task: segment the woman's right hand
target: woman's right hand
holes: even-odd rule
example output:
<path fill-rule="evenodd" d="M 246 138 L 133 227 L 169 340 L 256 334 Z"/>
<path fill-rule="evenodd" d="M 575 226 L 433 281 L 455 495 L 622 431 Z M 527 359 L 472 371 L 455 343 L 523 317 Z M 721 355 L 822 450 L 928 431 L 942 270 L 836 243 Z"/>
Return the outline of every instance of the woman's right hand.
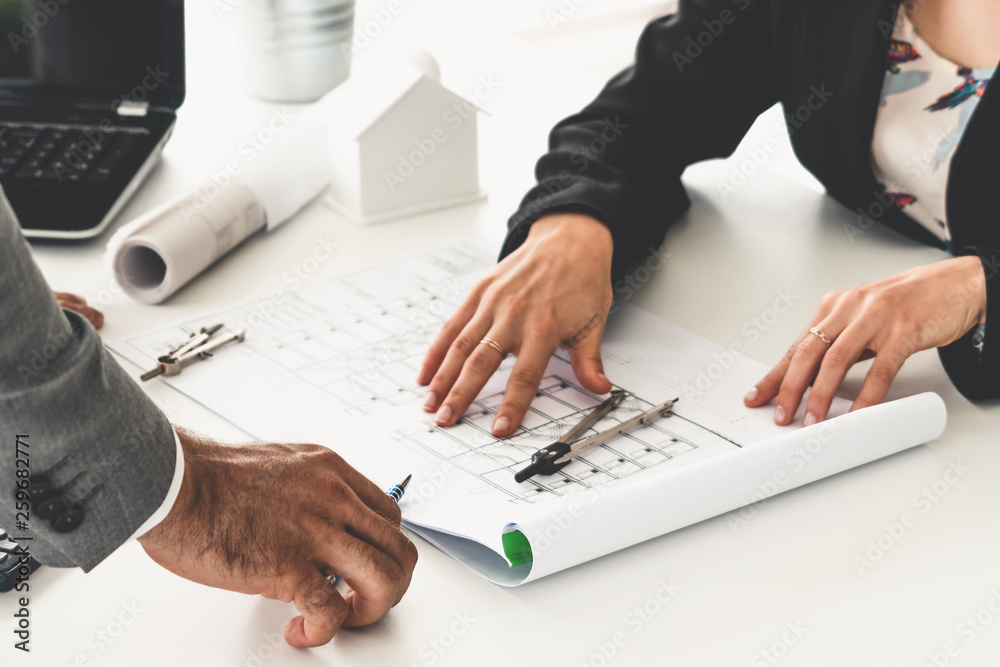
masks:
<path fill-rule="evenodd" d="M 446 426 L 456 423 L 504 359 L 501 353 L 481 340 L 488 338 L 517 357 L 493 425 L 494 436 L 508 436 L 517 429 L 538 389 L 550 357 L 561 344 L 568 349 L 575 376 L 585 389 L 601 395 L 613 388 L 603 372 L 600 344 L 612 298 L 611 267 L 613 244 L 609 229 L 591 216 L 576 214 L 551 214 L 534 222 L 523 245 L 505 258 L 480 281 L 445 325 L 428 351 L 417 382 L 429 385 L 423 409 L 435 413 L 435 423 Z"/>

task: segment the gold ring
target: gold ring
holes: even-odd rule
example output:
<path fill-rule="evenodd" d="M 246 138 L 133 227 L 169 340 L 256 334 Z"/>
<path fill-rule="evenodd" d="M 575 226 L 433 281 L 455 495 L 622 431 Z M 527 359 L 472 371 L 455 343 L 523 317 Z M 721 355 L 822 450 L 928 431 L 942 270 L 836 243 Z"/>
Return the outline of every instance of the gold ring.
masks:
<path fill-rule="evenodd" d="M 816 327 L 812 327 L 808 332 L 818 337 L 829 347 L 832 343 L 831 339 L 824 333 Z"/>
<path fill-rule="evenodd" d="M 502 346 L 494 340 L 490 338 L 486 337 L 481 340 L 479 344 L 486 344 L 500 353 L 502 357 L 506 358 L 508 353 L 504 350 Z"/>

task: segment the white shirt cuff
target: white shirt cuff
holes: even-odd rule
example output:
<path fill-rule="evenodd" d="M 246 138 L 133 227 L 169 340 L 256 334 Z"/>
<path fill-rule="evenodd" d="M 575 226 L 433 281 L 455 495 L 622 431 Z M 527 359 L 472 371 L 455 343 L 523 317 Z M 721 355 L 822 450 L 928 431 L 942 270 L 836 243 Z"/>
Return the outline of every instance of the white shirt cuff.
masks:
<path fill-rule="evenodd" d="M 176 461 L 173 479 L 166 495 L 161 505 L 132 535 L 129 540 L 140 537 L 163 521 L 171 511 L 179 493 L 183 478 L 184 466 L 183 448 L 175 431 Z"/>

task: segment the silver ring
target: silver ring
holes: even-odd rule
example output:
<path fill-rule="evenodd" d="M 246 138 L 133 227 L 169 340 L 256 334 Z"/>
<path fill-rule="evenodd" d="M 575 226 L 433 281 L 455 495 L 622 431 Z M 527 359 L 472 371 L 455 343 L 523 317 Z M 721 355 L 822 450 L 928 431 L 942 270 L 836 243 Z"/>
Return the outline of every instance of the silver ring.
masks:
<path fill-rule="evenodd" d="M 504 359 L 508 354 L 499 343 L 492 339 L 485 336 L 480 342 L 480 344 L 485 344 L 489 346 L 499 352 Z"/>
<path fill-rule="evenodd" d="M 831 339 L 824 333 L 816 327 L 812 327 L 808 332 L 818 337 L 829 347 L 832 343 Z"/>

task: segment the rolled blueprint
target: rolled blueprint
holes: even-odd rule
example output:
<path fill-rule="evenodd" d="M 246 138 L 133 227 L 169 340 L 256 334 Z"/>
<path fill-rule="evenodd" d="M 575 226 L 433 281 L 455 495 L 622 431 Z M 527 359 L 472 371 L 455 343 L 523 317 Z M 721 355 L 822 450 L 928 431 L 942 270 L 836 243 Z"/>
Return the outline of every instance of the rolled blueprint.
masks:
<path fill-rule="evenodd" d="M 315 197 L 329 182 L 331 174 L 325 96 L 283 130 L 232 178 L 226 170 L 215 171 L 213 180 L 122 227 L 109 241 L 107 253 L 115 278 L 129 296 L 143 303 L 160 303 L 247 238 L 261 230 L 270 230 L 286 220 Z"/>

